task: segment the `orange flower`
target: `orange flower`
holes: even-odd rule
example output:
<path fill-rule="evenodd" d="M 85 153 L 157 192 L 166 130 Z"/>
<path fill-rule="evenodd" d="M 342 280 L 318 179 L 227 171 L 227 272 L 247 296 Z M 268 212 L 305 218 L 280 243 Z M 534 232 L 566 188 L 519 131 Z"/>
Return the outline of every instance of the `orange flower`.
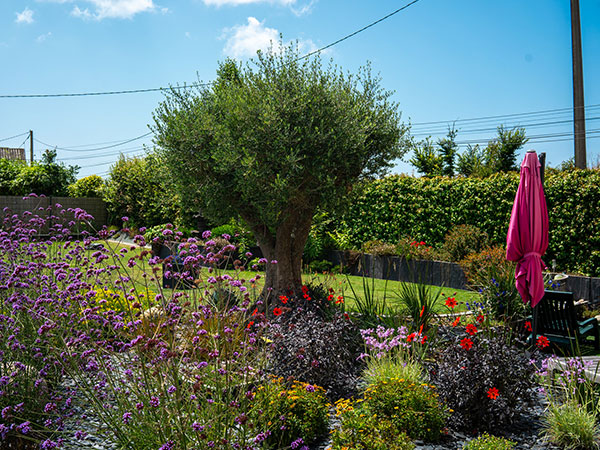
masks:
<path fill-rule="evenodd" d="M 487 395 L 490 399 L 494 400 L 499 397 L 499 392 L 497 388 L 496 387 L 492 387 L 487 391 Z"/>
<path fill-rule="evenodd" d="M 453 321 L 452 326 L 455 327 L 459 324 L 460 320 L 460 315 L 459 317 L 455 317 L 457 318 Z"/>
<path fill-rule="evenodd" d="M 472 348 L 473 344 L 472 340 L 469 338 L 465 338 L 460 341 L 460 345 L 463 349 L 468 350 L 469 350 Z"/>
<path fill-rule="evenodd" d="M 455 297 L 448 297 L 445 303 L 446 306 L 452 309 L 457 306 L 457 301 L 456 303 Z"/>
<path fill-rule="evenodd" d="M 422 317 L 424 313 L 425 309 L 425 305 L 423 305 L 423 306 L 420 313 L 420 317 Z"/>
<path fill-rule="evenodd" d="M 336 304 L 343 303 L 344 303 L 344 300 L 342 296 L 338 296 L 336 302 L 335 302 Z"/>
<path fill-rule="evenodd" d="M 541 349 L 545 348 L 549 346 L 549 341 L 547 337 L 543 336 L 539 336 L 537 339 L 536 344 L 537 347 Z"/>
<path fill-rule="evenodd" d="M 472 336 L 473 334 L 474 336 L 477 332 L 477 330 L 476 326 L 472 324 L 468 324 L 465 329 L 466 333 Z"/>

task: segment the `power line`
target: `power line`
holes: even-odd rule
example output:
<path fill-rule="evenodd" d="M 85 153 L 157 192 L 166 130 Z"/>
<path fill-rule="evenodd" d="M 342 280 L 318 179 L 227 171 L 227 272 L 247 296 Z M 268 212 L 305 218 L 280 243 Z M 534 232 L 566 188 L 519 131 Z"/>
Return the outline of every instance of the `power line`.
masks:
<path fill-rule="evenodd" d="M 105 95 L 115 95 L 141 93 L 153 92 L 171 90 L 187 89 L 197 87 L 203 87 L 211 85 L 214 82 L 208 82 L 204 83 L 192 83 L 188 85 L 178 86 L 166 88 L 162 87 L 157 88 L 139 89 L 130 90 L 108 91 L 73 93 L 43 94 L 28 94 L 0 95 L 0 98 L 45 98 L 68 97 L 98 96 Z M 296 59 L 296 61 L 302 60 L 321 52 L 342 42 L 364 31 L 406 9 L 421 0 L 413 0 L 413 1 L 385 16 L 325 46 L 310 52 Z"/>
<path fill-rule="evenodd" d="M 1 139 L 0 138 L 0 142 L 6 141 L 9 140 L 29 134 L 29 132 L 24 132 L 26 133 L 23 133 L 13 136 Z"/>
<path fill-rule="evenodd" d="M 144 134 L 133 138 L 122 141 L 118 141 L 118 143 L 110 145 L 89 149 L 82 150 L 80 149 L 64 147 L 60 147 L 46 143 L 40 140 L 34 138 L 34 141 L 51 148 L 64 151 L 79 152 L 89 152 L 113 148 L 135 141 L 141 139 L 150 135 L 154 132 L 151 131 Z"/>
<path fill-rule="evenodd" d="M 473 118 L 450 120 L 440 120 L 436 121 L 412 123 L 411 127 L 436 124 L 445 124 L 460 123 L 486 120 L 508 118 L 525 116 L 538 115 L 561 112 L 564 113 L 571 112 L 576 108 L 570 107 L 565 108 L 560 108 L 556 109 L 542 110 L 519 113 L 514 113 L 501 115 L 477 117 Z M 600 104 L 586 106 L 585 109 L 594 109 L 600 107 Z"/>
<path fill-rule="evenodd" d="M 334 42 L 323 47 L 308 53 L 305 55 L 297 59 L 297 61 L 300 60 L 305 59 L 317 53 L 319 53 L 344 41 L 364 31 L 402 11 L 406 9 L 421 0 L 413 0 L 413 1 L 387 15 L 371 23 L 366 26 L 337 40 Z"/>
<path fill-rule="evenodd" d="M 94 159 L 102 157 L 116 156 L 120 154 L 128 154 L 137 151 L 143 150 L 147 147 L 141 146 L 131 147 L 120 150 L 116 152 L 110 152 L 98 154 L 83 156 L 75 157 L 61 158 L 57 158 L 61 161 L 68 161 L 79 160 Z"/>

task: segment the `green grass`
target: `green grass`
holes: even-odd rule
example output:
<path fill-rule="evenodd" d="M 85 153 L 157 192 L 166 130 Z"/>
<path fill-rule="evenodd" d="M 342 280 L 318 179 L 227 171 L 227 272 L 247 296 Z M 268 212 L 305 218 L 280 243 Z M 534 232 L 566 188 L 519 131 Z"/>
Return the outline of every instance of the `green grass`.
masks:
<path fill-rule="evenodd" d="M 363 276 L 320 274 L 303 274 L 303 283 L 320 283 L 333 288 L 337 295 L 342 294 L 344 295 L 346 309 L 350 311 L 356 311 L 353 291 L 359 296 L 364 295 Z M 368 278 L 368 285 L 372 290 L 371 294 L 380 302 L 385 298 L 388 306 L 395 308 L 399 306 L 398 297 L 401 282 L 388 280 L 373 279 Z M 436 309 L 436 313 L 449 313 L 448 309 L 444 306 L 444 302 L 447 297 L 455 297 L 458 305 L 454 308 L 454 312 L 461 312 L 467 310 L 466 304 L 481 300 L 476 292 L 449 288 L 444 288 Z M 127 268 L 128 275 L 140 288 L 145 286 L 143 275 L 144 271 L 150 279 L 152 275 L 151 269 L 147 264 L 143 267 L 139 265 L 132 268 Z M 260 273 L 261 277 L 256 283 L 255 288 L 259 292 L 264 282 L 264 272 L 247 271 L 237 274 L 232 270 L 224 270 L 219 272 L 248 280 Z M 120 244 L 113 242 L 105 242 L 103 243 L 113 251 L 118 252 L 121 248 L 130 246 L 124 244 Z M 202 268 L 200 274 L 200 278 L 205 280 L 209 275 L 208 269 Z M 140 248 L 126 254 L 131 257 L 140 253 Z M 156 273 L 159 283 L 162 279 L 162 268 Z M 439 287 L 431 286 L 433 293 L 438 291 Z M 164 289 L 167 296 L 171 293 L 172 289 Z M 150 289 L 156 290 L 154 281 Z"/>

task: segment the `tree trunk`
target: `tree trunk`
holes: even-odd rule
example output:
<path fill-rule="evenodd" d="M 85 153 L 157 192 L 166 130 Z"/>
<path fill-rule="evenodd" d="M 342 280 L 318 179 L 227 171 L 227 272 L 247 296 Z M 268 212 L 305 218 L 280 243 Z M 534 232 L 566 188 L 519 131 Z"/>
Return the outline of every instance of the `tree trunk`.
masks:
<path fill-rule="evenodd" d="M 262 293 L 262 297 L 293 294 L 301 292 L 302 283 L 301 272 L 303 251 L 309 234 L 313 213 L 308 211 L 296 211 L 292 214 L 288 214 L 286 219 L 278 226 L 275 237 L 262 226 L 251 225 L 252 230 L 257 238 L 258 243 L 267 261 L 265 269 L 265 283 Z"/>

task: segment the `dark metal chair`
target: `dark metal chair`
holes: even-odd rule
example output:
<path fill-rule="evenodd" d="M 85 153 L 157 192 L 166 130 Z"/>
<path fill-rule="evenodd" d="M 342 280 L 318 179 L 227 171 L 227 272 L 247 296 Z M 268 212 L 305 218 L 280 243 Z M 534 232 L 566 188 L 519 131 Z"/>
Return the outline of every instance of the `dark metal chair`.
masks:
<path fill-rule="evenodd" d="M 594 318 L 589 319 L 582 321 L 577 320 L 572 292 L 566 292 L 546 290 L 543 298 L 533 310 L 533 334 L 534 340 L 541 335 L 545 336 L 550 342 L 568 350 L 575 349 L 577 344 L 587 343 L 587 337 L 591 335 L 594 339 L 594 349 L 600 350 L 600 335 L 598 321 Z"/>

